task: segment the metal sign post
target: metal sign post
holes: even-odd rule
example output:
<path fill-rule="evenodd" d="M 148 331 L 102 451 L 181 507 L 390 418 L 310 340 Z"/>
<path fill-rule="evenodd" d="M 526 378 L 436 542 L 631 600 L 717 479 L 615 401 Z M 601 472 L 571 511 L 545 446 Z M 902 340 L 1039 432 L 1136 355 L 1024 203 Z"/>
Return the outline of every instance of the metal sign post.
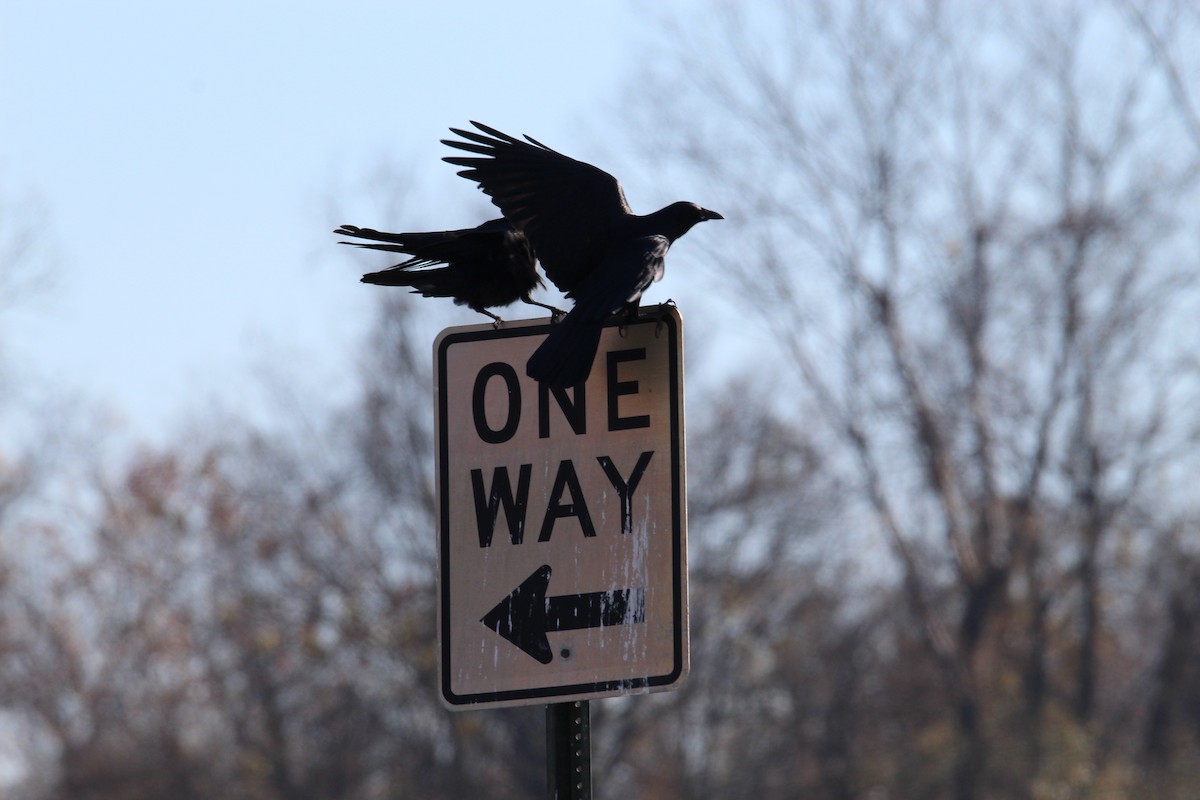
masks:
<path fill-rule="evenodd" d="M 547 784 L 549 800 L 591 800 L 590 711 L 589 700 L 580 700 L 572 702 L 546 705 L 547 755 Z"/>

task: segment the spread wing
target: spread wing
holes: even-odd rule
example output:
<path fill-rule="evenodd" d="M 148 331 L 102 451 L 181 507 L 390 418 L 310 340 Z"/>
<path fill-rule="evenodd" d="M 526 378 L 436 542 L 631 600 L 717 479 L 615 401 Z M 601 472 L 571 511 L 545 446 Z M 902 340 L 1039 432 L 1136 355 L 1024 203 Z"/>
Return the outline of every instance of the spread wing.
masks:
<path fill-rule="evenodd" d="M 507 219 L 528 238 L 549 279 L 562 291 L 571 293 L 602 261 L 607 240 L 631 214 L 618 181 L 612 175 L 592 165 L 567 157 L 526 136 L 523 141 L 477 122 L 471 123 L 483 133 L 451 128 L 452 133 L 468 141 L 442 140 L 445 144 L 477 156 L 446 156 L 443 161 L 467 168 L 457 173 L 478 183 Z"/>

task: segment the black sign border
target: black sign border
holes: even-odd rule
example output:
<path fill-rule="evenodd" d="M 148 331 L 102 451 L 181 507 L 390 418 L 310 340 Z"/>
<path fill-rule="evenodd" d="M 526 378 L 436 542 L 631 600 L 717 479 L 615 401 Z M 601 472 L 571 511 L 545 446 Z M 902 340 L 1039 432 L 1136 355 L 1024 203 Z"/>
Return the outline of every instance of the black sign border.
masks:
<path fill-rule="evenodd" d="M 675 306 L 643 307 L 637 324 L 661 324 L 668 332 L 672 521 L 672 601 L 674 617 L 672 669 L 667 674 L 644 677 L 459 695 L 451 691 L 450 627 L 451 623 L 449 543 L 449 467 L 447 365 L 447 351 L 456 344 L 513 337 L 547 335 L 553 323 L 478 328 L 445 334 L 435 342 L 435 383 L 438 501 L 439 639 L 439 682 L 443 701 L 454 710 L 464 710 L 489 704 L 528 705 L 544 700 L 636 694 L 676 685 L 685 678 L 688 627 L 684 622 L 685 589 L 684 562 L 686 541 L 683 520 L 685 512 L 684 480 L 683 417 L 684 413 L 680 335 L 681 319 Z M 604 323 L 606 328 L 624 326 L 627 320 L 613 316 Z"/>

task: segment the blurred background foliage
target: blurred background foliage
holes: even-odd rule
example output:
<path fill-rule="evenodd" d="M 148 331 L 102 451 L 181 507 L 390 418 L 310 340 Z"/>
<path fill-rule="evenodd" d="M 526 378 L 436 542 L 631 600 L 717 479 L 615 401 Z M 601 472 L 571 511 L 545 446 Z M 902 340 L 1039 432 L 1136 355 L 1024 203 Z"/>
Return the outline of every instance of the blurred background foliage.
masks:
<path fill-rule="evenodd" d="M 688 424 L 692 674 L 681 691 L 593 703 L 594 781 L 598 798 L 990 799 L 1200 797 L 1200 335 L 1200 116 L 1200 17 L 1193 3 L 804 3 L 713 4 L 660 32 L 661 52 L 622 101 L 620 123 L 640 153 L 625 178 L 715 207 L 728 218 L 694 247 L 676 250 L 665 283 L 689 322 Z M 335 407 L 283 403 L 269 426 L 222 411 L 196 417 L 165 445 L 114 452 L 102 420 L 80 419 L 67 398 L 27 407 L 5 392 L 6 414 L 28 418 L 31 444 L 0 451 L 0 771 L 5 797 L 74 800 L 532 797 L 544 793 L 542 708 L 449 714 L 436 699 L 430 344 L 446 310 L 404 294 L 379 291 L 376 320 L 358 352 L 350 400 Z M 37 231 L 11 204 L 0 210 L 1 285 L 36 285 Z M 375 185 L 403 197 L 403 176 L 382 171 Z M 315 243 L 341 219 L 320 220 L 309 231 Z"/>

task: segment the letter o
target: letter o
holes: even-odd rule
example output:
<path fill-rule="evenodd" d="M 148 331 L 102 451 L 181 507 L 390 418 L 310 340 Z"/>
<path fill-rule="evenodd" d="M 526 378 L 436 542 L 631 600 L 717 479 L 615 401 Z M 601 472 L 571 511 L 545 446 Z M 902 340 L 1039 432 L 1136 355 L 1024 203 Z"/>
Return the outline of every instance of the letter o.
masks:
<path fill-rule="evenodd" d="M 486 365 L 480 370 L 475 380 L 472 395 L 473 416 L 476 430 L 481 440 L 488 443 L 497 444 L 510 440 L 515 434 L 519 425 L 521 408 L 521 397 L 518 377 L 512 365 L 501 362 L 494 362 Z M 494 377 L 501 377 L 505 382 L 509 401 L 507 418 L 503 427 L 497 430 L 491 428 L 486 417 L 485 396 L 487 384 Z"/>

